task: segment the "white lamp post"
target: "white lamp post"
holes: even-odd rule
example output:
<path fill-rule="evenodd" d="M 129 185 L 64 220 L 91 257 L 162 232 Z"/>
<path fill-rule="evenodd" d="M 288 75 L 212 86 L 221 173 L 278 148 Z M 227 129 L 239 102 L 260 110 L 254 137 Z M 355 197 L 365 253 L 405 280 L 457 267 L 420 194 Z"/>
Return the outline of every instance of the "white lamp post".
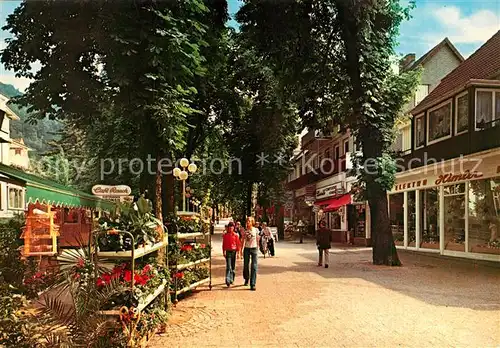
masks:
<path fill-rule="evenodd" d="M 177 179 L 182 181 L 182 203 L 183 211 L 186 211 L 186 198 L 185 200 L 186 193 L 185 182 L 188 178 L 189 177 L 189 173 L 193 174 L 196 172 L 197 168 L 196 164 L 192 163 L 190 163 L 188 159 L 184 158 L 183 158 L 179 161 L 180 167 L 180 168 L 177 167 L 173 169 L 173 174 Z"/>

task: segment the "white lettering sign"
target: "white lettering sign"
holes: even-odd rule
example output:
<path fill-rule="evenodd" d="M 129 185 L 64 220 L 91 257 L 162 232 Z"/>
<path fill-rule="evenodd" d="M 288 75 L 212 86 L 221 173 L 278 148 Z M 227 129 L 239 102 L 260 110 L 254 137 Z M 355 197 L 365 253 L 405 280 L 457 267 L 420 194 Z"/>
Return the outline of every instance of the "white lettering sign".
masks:
<path fill-rule="evenodd" d="M 94 185 L 92 188 L 92 192 L 94 195 L 101 196 L 116 196 L 114 197 L 123 196 L 128 196 L 130 195 L 132 191 L 130 187 L 125 185 L 118 185 L 114 186 L 106 185 Z"/>

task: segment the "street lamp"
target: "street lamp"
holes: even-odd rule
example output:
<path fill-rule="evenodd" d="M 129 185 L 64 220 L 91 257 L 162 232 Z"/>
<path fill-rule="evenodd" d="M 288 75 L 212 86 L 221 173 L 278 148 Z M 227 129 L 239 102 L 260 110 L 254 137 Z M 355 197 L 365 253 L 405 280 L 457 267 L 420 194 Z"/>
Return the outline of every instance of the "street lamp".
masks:
<path fill-rule="evenodd" d="M 196 164 L 192 163 L 190 163 L 188 159 L 184 158 L 183 158 L 179 161 L 180 167 L 173 168 L 173 174 L 177 179 L 182 181 L 182 203 L 183 211 L 186 211 L 186 201 L 185 199 L 186 195 L 186 191 L 185 182 L 188 178 L 189 177 L 189 173 L 193 174 L 196 172 L 197 168 Z"/>

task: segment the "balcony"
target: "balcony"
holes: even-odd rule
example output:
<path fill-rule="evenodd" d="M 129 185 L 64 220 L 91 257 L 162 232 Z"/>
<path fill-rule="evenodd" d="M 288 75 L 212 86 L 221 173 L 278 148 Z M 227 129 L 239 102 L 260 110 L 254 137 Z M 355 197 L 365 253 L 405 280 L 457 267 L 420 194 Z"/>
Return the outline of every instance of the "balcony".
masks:
<path fill-rule="evenodd" d="M 287 183 L 287 188 L 290 190 L 296 190 L 313 183 L 344 171 L 348 168 L 348 165 L 350 157 L 349 153 L 346 155 L 342 156 L 336 161 L 327 161 L 323 162 L 322 168 L 317 167 L 312 171 L 304 174 L 294 180 Z"/>

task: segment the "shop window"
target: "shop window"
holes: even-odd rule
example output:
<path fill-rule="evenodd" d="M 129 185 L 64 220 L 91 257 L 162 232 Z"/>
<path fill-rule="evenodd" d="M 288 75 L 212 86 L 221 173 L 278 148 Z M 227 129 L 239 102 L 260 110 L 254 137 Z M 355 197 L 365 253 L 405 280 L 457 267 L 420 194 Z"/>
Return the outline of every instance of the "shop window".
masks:
<path fill-rule="evenodd" d="M 408 246 L 415 247 L 416 245 L 416 191 L 409 191 L 407 194 L 407 201 L 408 209 L 406 209 L 407 216 L 408 222 Z"/>
<path fill-rule="evenodd" d="M 424 120 L 424 114 L 423 114 L 416 117 L 414 122 L 415 132 L 414 131 L 415 137 L 415 148 L 419 148 L 425 145 Z"/>
<path fill-rule="evenodd" d="M 9 187 L 9 209 L 17 209 L 21 210 L 24 209 L 23 189 L 19 188 L 11 187 Z"/>
<path fill-rule="evenodd" d="M 496 254 L 500 254 L 500 237 L 499 233 L 500 227 L 500 177 L 497 178 L 473 181 L 469 182 L 469 200 L 468 207 L 469 215 L 468 222 L 469 228 L 468 232 L 469 240 L 469 251 L 479 253 Z"/>
<path fill-rule="evenodd" d="M 465 183 L 461 184 L 451 185 L 444 187 L 444 210 L 445 234 L 444 232 L 445 240 L 445 250 L 465 251 Z"/>
<path fill-rule="evenodd" d="M 476 129 L 480 130 L 495 126 L 500 124 L 500 91 L 486 90 L 477 90 L 476 93 L 475 115 L 476 125 Z"/>
<path fill-rule="evenodd" d="M 428 114 L 428 145 L 439 141 L 451 136 L 451 122 L 452 104 L 450 100 L 444 104 L 430 110 Z"/>
<path fill-rule="evenodd" d="M 466 93 L 457 97 L 456 102 L 456 119 L 455 117 L 456 128 L 455 133 L 460 134 L 466 132 L 468 129 L 469 118 L 468 109 L 469 106 L 468 101 L 468 94 Z"/>
<path fill-rule="evenodd" d="M 420 247 L 430 249 L 439 249 L 440 238 L 439 233 L 439 192 L 437 188 L 432 188 L 420 191 L 420 210 L 419 214 L 420 224 L 420 237 L 421 242 Z"/>
<path fill-rule="evenodd" d="M 404 245 L 404 193 L 397 193 L 389 196 L 389 209 L 391 228 L 393 236 L 394 241 L 396 245 Z"/>
<path fill-rule="evenodd" d="M 339 213 L 337 212 L 332 212 L 334 213 L 329 213 L 331 217 L 330 222 L 330 229 L 336 230 L 340 230 L 341 228 L 341 217 Z"/>

